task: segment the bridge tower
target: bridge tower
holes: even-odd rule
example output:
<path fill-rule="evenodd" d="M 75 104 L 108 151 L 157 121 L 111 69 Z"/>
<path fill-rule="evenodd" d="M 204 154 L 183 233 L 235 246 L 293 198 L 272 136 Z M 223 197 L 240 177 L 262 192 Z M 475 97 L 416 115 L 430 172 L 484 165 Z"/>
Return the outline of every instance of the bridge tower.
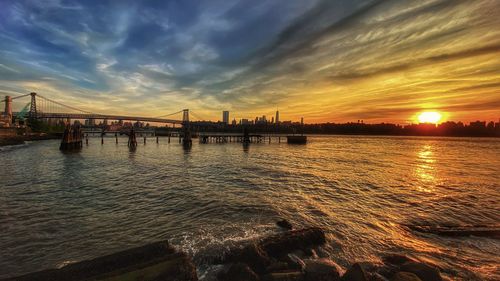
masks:
<path fill-rule="evenodd" d="M 29 114 L 29 119 L 31 120 L 36 118 L 37 116 L 37 112 L 36 97 L 36 93 L 34 92 L 32 92 L 30 93 L 31 97 L 31 102 Z"/>
<path fill-rule="evenodd" d="M 189 109 L 184 109 L 183 112 L 183 120 L 182 124 L 183 128 L 183 137 L 182 141 L 184 146 L 191 146 L 192 144 L 190 128 L 189 123 Z"/>
<path fill-rule="evenodd" d="M 12 110 L 12 97 L 10 96 L 5 96 L 5 109 L 4 113 L 7 118 L 8 118 L 10 124 L 11 122 L 12 124 L 12 119 L 13 115 Z"/>

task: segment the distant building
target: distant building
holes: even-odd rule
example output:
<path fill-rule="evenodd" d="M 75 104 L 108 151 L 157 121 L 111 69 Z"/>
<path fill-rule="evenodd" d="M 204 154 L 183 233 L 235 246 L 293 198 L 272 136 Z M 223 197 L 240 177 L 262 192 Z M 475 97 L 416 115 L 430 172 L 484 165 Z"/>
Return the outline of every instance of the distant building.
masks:
<path fill-rule="evenodd" d="M 222 114 L 223 114 L 222 121 L 223 123 L 228 124 L 229 124 L 229 111 L 223 111 Z"/>
<path fill-rule="evenodd" d="M 258 124 L 266 124 L 267 122 L 266 116 L 264 115 L 261 117 L 256 117 L 256 119 L 255 123 Z"/>
<path fill-rule="evenodd" d="M 279 124 L 280 120 L 279 122 L 279 111 L 278 110 L 276 111 L 275 122 L 277 124 Z"/>
<path fill-rule="evenodd" d="M 304 123 L 304 119 L 305 118 L 301 117 L 301 121 L 300 124 L 303 125 Z"/>
<path fill-rule="evenodd" d="M 241 119 L 240 122 L 241 125 L 248 125 L 252 124 L 252 121 L 251 121 L 247 119 Z"/>
<path fill-rule="evenodd" d="M 232 124 L 233 126 L 237 125 L 237 123 L 236 119 L 233 119 Z"/>

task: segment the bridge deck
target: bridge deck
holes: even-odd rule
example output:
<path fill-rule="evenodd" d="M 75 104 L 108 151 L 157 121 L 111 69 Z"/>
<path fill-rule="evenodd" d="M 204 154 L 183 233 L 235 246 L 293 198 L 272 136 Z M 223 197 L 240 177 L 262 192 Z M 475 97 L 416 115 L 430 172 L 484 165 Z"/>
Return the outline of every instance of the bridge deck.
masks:
<path fill-rule="evenodd" d="M 36 118 L 51 118 L 49 119 L 55 118 L 59 118 L 63 119 L 67 118 L 72 119 L 99 119 L 118 120 L 135 121 L 139 121 L 155 123 L 164 123 L 181 124 L 184 122 L 181 120 L 167 119 L 163 118 L 147 117 L 134 116 L 114 115 L 91 114 L 79 113 L 74 114 L 68 113 L 37 113 Z M 16 112 L 12 114 L 17 117 L 18 112 Z"/>

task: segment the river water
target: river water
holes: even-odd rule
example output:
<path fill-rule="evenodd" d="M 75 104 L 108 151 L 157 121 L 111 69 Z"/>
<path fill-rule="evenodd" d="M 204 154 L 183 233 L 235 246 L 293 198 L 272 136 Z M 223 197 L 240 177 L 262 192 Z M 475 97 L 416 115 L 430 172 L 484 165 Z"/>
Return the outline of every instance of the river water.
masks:
<path fill-rule="evenodd" d="M 123 137 L 116 145 L 113 138 L 106 139 L 103 146 L 96 137 L 78 153 L 60 153 L 57 140 L 33 142 L 22 146 L 0 148 L 0 278 L 62 265 L 167 238 L 176 246 L 194 255 L 199 264 L 202 260 L 199 256 L 213 249 L 276 231 L 275 221 L 283 216 L 298 227 L 312 225 L 325 227 L 329 240 L 326 252 L 343 267 L 354 261 L 379 261 L 382 254 L 401 253 L 438 265 L 447 276 L 469 280 L 500 279 L 500 240 L 482 237 L 449 238 L 413 232 L 404 225 L 485 225 L 499 227 L 500 220 L 500 139 L 337 136 L 325 137 L 310 137 L 308 145 L 289 145 L 277 142 L 256 144 L 244 147 L 240 144 L 194 144 L 190 150 L 185 150 L 176 142 L 160 138 L 160 145 L 152 139 L 130 152 Z"/>

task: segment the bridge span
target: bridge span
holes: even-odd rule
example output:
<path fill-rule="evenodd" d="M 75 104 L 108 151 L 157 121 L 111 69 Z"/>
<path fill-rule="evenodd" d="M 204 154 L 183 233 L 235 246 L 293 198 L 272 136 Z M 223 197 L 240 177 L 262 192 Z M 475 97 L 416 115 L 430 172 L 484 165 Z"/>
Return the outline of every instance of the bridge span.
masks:
<path fill-rule="evenodd" d="M 3 114 L 11 123 L 14 118 L 24 118 L 26 114 L 29 119 L 95 119 L 133 121 L 138 121 L 156 123 L 162 123 L 179 124 L 184 125 L 189 123 L 189 109 L 184 109 L 177 112 L 155 117 L 134 116 L 111 114 L 99 114 L 79 109 L 42 96 L 33 92 L 29 94 L 11 97 L 12 96 L 5 96 L 5 99 L 0 102 L 5 103 L 5 109 Z M 28 97 L 32 98 L 31 99 L 20 112 L 13 112 L 12 107 L 13 100 L 19 99 Z M 182 113 L 182 120 L 167 117 Z"/>
<path fill-rule="evenodd" d="M 37 112 L 36 118 L 43 119 L 67 119 L 65 118 L 72 119 L 99 119 L 114 120 L 133 121 L 137 121 L 157 123 L 183 124 L 183 120 L 167 119 L 163 118 L 151 117 L 129 116 L 121 115 L 108 115 L 98 114 L 76 113 L 51 113 Z M 14 111 L 13 116 L 16 117 L 19 113 Z"/>

